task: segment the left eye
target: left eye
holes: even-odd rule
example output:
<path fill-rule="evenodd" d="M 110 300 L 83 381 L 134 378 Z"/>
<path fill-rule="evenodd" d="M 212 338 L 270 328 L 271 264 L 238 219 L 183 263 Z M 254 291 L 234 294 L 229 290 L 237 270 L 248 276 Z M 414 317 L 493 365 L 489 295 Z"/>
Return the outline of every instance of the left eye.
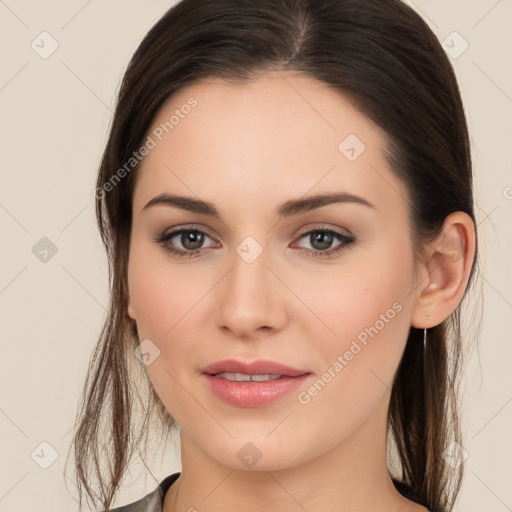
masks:
<path fill-rule="evenodd" d="M 355 239 L 333 230 L 320 229 L 307 232 L 300 237 L 300 241 L 304 239 L 308 242 L 309 246 L 302 249 L 309 252 L 318 253 L 314 255 L 323 254 L 334 253 L 353 243 Z M 333 244 L 337 239 L 339 243 L 333 248 Z"/>

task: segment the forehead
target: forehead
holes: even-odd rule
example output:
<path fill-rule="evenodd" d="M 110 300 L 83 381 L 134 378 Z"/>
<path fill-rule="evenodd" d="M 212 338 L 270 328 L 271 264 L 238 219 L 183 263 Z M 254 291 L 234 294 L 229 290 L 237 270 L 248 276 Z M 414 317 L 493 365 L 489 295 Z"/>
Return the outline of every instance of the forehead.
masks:
<path fill-rule="evenodd" d="M 246 82 L 228 82 L 218 79 L 211 79 L 183 88 L 165 102 L 159 110 L 147 134 L 155 143 L 144 159 L 138 172 L 133 208 L 140 211 L 147 200 L 164 191 L 193 194 L 216 204 L 220 195 L 229 198 L 243 197 L 246 205 L 264 200 L 279 202 L 284 198 L 302 196 L 306 193 L 345 190 L 350 193 L 364 195 L 372 202 L 395 201 L 406 197 L 406 189 L 392 173 L 385 157 L 386 137 L 382 130 L 352 105 L 348 98 L 317 80 L 290 72 L 272 72 Z"/>

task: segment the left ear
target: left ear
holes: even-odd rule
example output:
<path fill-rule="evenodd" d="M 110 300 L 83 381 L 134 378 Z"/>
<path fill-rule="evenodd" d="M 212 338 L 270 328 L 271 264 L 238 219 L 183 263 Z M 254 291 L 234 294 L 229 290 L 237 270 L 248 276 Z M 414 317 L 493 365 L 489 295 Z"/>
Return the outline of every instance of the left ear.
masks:
<path fill-rule="evenodd" d="M 426 247 L 427 259 L 421 263 L 420 282 L 415 291 L 416 296 L 411 319 L 411 325 L 416 328 L 428 328 L 438 325 L 451 315 L 461 301 L 468 282 L 470 273 L 475 256 L 476 239 L 475 226 L 470 216 L 463 212 L 457 211 L 446 217 L 441 234 Z"/>

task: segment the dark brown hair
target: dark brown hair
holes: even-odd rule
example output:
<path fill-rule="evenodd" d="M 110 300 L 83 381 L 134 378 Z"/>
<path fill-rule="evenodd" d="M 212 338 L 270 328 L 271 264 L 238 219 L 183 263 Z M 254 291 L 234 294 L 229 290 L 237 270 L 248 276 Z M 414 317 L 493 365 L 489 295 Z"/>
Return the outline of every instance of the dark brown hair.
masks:
<path fill-rule="evenodd" d="M 97 220 L 109 263 L 110 304 L 103 328 L 91 359 L 79 410 L 73 445 L 81 510 L 83 489 L 106 510 L 111 507 L 133 455 L 150 431 L 160 425 L 160 435 L 172 432 L 177 425 L 156 394 L 144 368 L 133 355 L 139 341 L 135 323 L 127 317 L 127 266 L 132 216 L 132 202 L 137 166 L 122 175 L 118 171 L 137 152 L 160 106 L 177 91 L 199 81 L 216 77 L 234 81 L 250 80 L 268 71 L 292 70 L 322 82 L 342 94 L 384 130 L 389 140 L 388 154 L 394 171 L 409 190 L 413 240 L 417 249 L 440 233 L 444 219 L 454 211 L 466 212 L 473 220 L 472 168 L 467 125 L 455 74 L 437 38 L 418 14 L 398 0 L 184 0 L 171 7 L 145 37 L 132 58 L 123 79 L 97 182 Z M 451 469 L 441 456 L 450 441 L 462 442 L 458 416 L 458 382 L 462 358 L 460 306 L 445 322 L 429 330 L 426 354 L 421 339 L 423 332 L 412 327 L 392 388 L 388 420 L 390 437 L 400 461 L 396 476 L 411 488 L 417 502 L 434 511 L 450 512 L 461 485 L 463 466 Z M 143 421 L 134 421 L 137 406 L 143 413 Z M 150 421 L 155 412 L 160 423 Z"/>

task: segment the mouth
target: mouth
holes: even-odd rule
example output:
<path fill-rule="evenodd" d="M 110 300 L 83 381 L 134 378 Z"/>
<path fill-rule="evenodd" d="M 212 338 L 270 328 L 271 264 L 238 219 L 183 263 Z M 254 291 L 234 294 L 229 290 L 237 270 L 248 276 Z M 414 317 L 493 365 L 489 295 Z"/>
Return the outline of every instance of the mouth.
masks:
<path fill-rule="evenodd" d="M 239 407 L 258 407 L 267 405 L 289 394 L 307 381 L 312 374 L 311 372 L 302 370 L 271 361 L 257 361 L 250 363 L 232 360 L 224 360 L 209 366 L 203 369 L 203 374 L 210 390 L 223 402 Z"/>

